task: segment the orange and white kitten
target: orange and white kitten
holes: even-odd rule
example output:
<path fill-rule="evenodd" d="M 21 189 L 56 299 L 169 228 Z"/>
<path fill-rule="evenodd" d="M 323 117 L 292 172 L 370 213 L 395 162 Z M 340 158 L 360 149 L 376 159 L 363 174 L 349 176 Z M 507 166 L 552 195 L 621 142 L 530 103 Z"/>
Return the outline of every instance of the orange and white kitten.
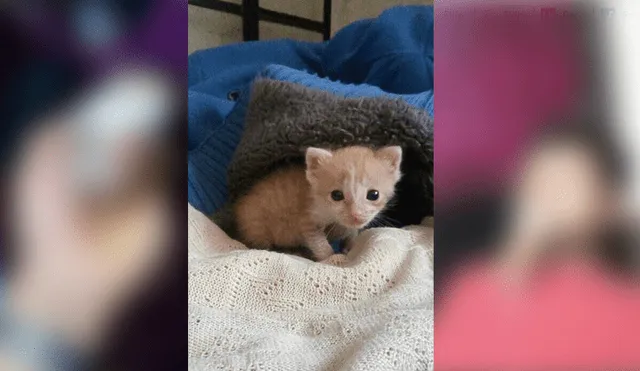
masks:
<path fill-rule="evenodd" d="M 339 239 L 356 236 L 357 232 L 371 222 L 385 207 L 394 194 L 396 184 L 401 177 L 400 166 L 402 158 L 402 149 L 398 146 L 390 146 L 375 150 L 359 146 L 351 146 L 332 151 L 311 147 L 306 150 L 306 168 L 292 167 L 282 169 L 271 174 L 257 184 L 235 204 L 235 212 L 238 228 L 242 241 L 253 248 L 269 249 L 275 246 L 296 248 L 302 246 L 308 247 L 318 261 L 326 259 L 334 253 L 328 239 Z"/>

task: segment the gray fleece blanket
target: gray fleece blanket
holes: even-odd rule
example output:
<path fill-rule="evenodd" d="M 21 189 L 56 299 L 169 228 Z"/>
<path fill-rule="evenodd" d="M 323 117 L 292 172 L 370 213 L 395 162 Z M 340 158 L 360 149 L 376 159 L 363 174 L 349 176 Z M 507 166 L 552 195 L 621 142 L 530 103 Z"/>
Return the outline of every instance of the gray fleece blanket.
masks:
<path fill-rule="evenodd" d="M 228 170 L 229 199 L 225 207 L 213 217 L 215 222 L 232 237 L 236 236 L 231 205 L 261 179 L 279 167 L 295 164 L 304 165 L 304 151 L 310 146 L 332 149 L 354 145 L 366 145 L 374 148 L 390 145 L 400 145 L 403 149 L 402 178 L 398 184 L 395 198 L 383 213 L 386 221 L 391 221 L 394 227 L 420 223 L 424 217 L 433 215 L 433 119 L 424 111 L 409 105 L 400 99 L 376 98 L 342 98 L 326 92 L 308 88 L 292 83 L 260 78 L 254 83 L 245 121 L 245 128 Z"/>

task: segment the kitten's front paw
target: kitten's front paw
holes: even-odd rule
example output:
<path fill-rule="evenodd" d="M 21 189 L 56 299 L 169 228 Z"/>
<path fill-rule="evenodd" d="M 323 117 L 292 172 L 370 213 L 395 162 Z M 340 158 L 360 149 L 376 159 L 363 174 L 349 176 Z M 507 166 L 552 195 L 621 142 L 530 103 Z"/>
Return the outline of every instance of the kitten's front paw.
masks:
<path fill-rule="evenodd" d="M 316 261 L 321 261 L 326 259 L 331 256 L 334 252 L 332 247 L 326 237 L 322 232 L 318 231 L 312 234 L 308 235 L 306 239 L 308 247 L 312 253 Z"/>
<path fill-rule="evenodd" d="M 334 254 L 330 256 L 330 257 L 323 261 L 323 263 L 324 263 L 337 266 L 342 266 L 346 265 L 349 261 L 346 255 L 344 254 Z"/>
<path fill-rule="evenodd" d="M 323 261 L 327 259 L 332 256 L 334 252 L 330 245 L 327 244 L 327 246 L 319 249 L 314 249 L 313 253 L 316 260 L 317 261 Z"/>

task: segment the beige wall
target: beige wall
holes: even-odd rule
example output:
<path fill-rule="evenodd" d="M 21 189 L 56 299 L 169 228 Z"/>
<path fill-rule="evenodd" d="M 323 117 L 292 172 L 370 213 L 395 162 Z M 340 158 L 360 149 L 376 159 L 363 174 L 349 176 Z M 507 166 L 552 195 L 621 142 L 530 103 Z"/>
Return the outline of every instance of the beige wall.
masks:
<path fill-rule="evenodd" d="M 201 49 L 242 41 L 242 23 L 240 17 L 197 7 L 189 6 L 189 53 Z M 333 32 L 358 19 L 374 17 L 386 9 L 396 5 L 425 4 L 432 4 L 434 0 L 333 0 L 332 25 Z M 260 0 L 260 6 L 267 8 L 321 21 L 322 15 L 323 0 Z M 320 34 L 265 22 L 260 23 L 260 36 L 262 40 L 278 38 L 292 38 L 310 41 L 321 41 L 322 37 Z M 242 0 L 229 0 L 238 3 Z"/>

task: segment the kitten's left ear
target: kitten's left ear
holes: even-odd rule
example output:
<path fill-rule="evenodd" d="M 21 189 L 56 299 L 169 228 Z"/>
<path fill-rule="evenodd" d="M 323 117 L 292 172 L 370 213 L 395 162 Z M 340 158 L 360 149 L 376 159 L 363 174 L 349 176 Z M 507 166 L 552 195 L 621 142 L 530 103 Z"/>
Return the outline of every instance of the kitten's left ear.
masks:
<path fill-rule="evenodd" d="M 384 147 L 376 151 L 376 157 L 383 160 L 388 162 L 391 166 L 393 171 L 399 171 L 402 158 L 402 148 L 399 146 L 387 146 L 389 147 Z"/>
<path fill-rule="evenodd" d="M 305 159 L 307 170 L 314 170 L 318 168 L 321 164 L 331 158 L 333 155 L 330 151 L 323 149 L 312 147 L 310 147 L 306 150 Z"/>
<path fill-rule="evenodd" d="M 313 183 L 317 180 L 316 171 L 321 167 L 323 163 L 330 159 L 333 155 L 330 151 L 323 149 L 313 147 L 309 147 L 306 151 L 305 157 L 306 167 L 306 172 L 305 170 L 306 177 L 309 182 Z"/>

